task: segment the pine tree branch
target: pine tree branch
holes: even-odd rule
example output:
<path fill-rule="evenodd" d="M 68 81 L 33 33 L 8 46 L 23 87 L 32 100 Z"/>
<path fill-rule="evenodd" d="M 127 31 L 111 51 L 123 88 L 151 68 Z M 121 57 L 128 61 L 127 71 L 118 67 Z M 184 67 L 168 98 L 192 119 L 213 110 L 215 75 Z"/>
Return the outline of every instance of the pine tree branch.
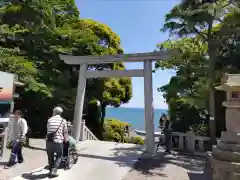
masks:
<path fill-rule="evenodd" d="M 193 29 L 195 33 L 205 40 L 206 40 L 207 36 L 206 38 L 207 34 L 202 31 L 198 30 L 195 26 Z"/>

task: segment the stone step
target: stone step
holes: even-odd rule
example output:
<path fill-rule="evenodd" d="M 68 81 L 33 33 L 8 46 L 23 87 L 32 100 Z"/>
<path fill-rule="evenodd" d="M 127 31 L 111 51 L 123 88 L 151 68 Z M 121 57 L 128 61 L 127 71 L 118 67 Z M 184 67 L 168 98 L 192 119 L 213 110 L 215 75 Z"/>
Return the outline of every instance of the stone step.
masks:
<path fill-rule="evenodd" d="M 209 156 L 210 164 L 210 165 L 214 172 L 215 171 L 220 171 L 224 170 L 224 171 L 233 173 L 240 174 L 240 163 L 238 163 L 226 161 L 219 160 L 212 156 Z"/>
<path fill-rule="evenodd" d="M 217 144 L 217 145 L 221 150 L 235 152 L 240 152 L 240 144 L 226 143 L 225 143 L 220 140 L 219 140 Z"/>
<path fill-rule="evenodd" d="M 212 156 L 219 160 L 233 162 L 240 163 L 240 153 L 238 152 L 225 151 L 221 149 L 217 146 L 213 146 L 212 151 Z"/>

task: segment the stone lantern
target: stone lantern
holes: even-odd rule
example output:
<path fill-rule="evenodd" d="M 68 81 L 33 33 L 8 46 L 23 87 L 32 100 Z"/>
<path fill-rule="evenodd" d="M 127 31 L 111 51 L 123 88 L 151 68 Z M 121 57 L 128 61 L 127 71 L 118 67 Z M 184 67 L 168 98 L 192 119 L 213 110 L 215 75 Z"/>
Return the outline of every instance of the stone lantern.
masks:
<path fill-rule="evenodd" d="M 221 138 L 218 142 L 216 146 L 213 146 L 212 153 L 210 157 L 210 161 L 212 172 L 212 180 L 240 180 L 240 74 L 228 74 L 223 77 L 222 85 L 215 88 L 221 91 L 225 91 L 227 97 L 223 104 L 226 108 L 226 128 L 227 130 L 221 133 Z"/>

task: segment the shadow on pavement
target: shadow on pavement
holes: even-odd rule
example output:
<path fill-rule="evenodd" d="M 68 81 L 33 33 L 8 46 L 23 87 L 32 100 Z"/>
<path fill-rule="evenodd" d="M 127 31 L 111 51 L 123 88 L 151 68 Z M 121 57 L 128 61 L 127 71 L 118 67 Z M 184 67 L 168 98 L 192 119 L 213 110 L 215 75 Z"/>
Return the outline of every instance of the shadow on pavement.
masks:
<path fill-rule="evenodd" d="M 168 177 L 169 173 L 163 170 L 168 165 L 175 168 L 178 167 L 177 169 L 181 168 L 180 170 L 185 172 L 186 176 L 188 175 L 190 180 L 199 180 L 203 178 L 202 173 L 204 166 L 204 158 L 200 157 L 182 155 L 178 154 L 174 155 L 169 155 L 162 152 L 162 151 L 157 153 L 157 156 L 153 157 L 147 157 L 141 156 L 141 152 L 143 152 L 143 147 L 137 145 L 132 147 L 123 147 L 119 146 L 111 150 L 113 152 L 112 156 L 105 157 L 105 156 L 86 154 L 79 154 L 79 156 L 89 158 L 106 160 L 113 161 L 120 166 L 127 166 L 132 168 L 132 171 L 136 171 L 146 177 L 152 176 L 163 177 Z M 174 168 L 172 172 L 174 174 Z"/>
<path fill-rule="evenodd" d="M 170 157 L 166 156 L 164 158 L 166 163 L 175 164 L 173 165 L 179 166 L 187 170 L 188 171 L 194 171 L 198 172 L 203 171 L 204 166 L 205 162 L 205 159 L 201 157 L 187 156 L 181 155 L 177 155 L 177 156 L 173 158 L 174 157 L 168 156 Z"/>
<path fill-rule="evenodd" d="M 126 180 L 133 179 L 137 177 L 141 180 L 148 180 L 149 178 L 154 180 L 157 179 L 161 178 L 165 180 L 165 179 L 172 180 L 176 178 L 182 178 L 182 176 L 184 176 L 183 178 L 187 178 L 190 180 L 208 180 L 204 178 L 203 172 L 205 159 L 201 157 L 189 156 L 181 155 L 177 154 L 173 155 L 166 154 L 162 152 L 158 152 L 156 157 L 148 157 L 140 158 L 135 164 L 133 168 L 125 178 L 124 180 Z"/>
<path fill-rule="evenodd" d="M 21 175 L 22 178 L 30 180 L 43 179 L 47 178 L 48 177 L 48 173 L 45 173 L 41 172 L 45 169 L 46 171 L 48 168 L 48 166 L 45 166 L 45 167 L 36 171 L 29 173 L 25 173 Z"/>
<path fill-rule="evenodd" d="M 167 176 L 167 175 L 163 173 L 160 172 L 162 171 L 155 171 L 155 169 L 159 169 L 160 167 L 160 169 L 165 167 L 165 164 L 160 162 L 159 159 L 151 158 L 143 158 L 145 159 L 141 159 L 134 165 L 133 170 L 140 172 L 142 174 L 147 177 L 152 176 L 168 177 Z"/>
<path fill-rule="evenodd" d="M 0 166 L 4 166 L 9 162 L 5 161 L 1 161 L 0 164 Z"/>
<path fill-rule="evenodd" d="M 203 174 L 195 173 L 190 172 L 188 173 L 189 179 L 190 180 L 207 180 L 202 178 L 204 178 Z"/>
<path fill-rule="evenodd" d="M 22 178 L 30 180 L 44 179 L 48 177 L 48 174 L 40 174 L 28 173 L 24 173 L 26 174 L 22 174 Z"/>

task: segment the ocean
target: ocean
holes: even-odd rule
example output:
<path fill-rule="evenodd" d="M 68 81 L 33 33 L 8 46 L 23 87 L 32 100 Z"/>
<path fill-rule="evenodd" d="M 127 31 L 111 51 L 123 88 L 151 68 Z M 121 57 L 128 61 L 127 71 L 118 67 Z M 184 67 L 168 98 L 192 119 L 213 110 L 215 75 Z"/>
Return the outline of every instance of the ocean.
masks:
<path fill-rule="evenodd" d="M 121 107 L 117 108 L 109 107 L 106 110 L 106 118 L 113 118 L 118 119 L 122 121 L 126 122 L 132 125 L 133 128 L 139 130 L 144 130 L 144 108 L 125 108 Z M 167 110 L 165 109 L 155 109 L 154 112 L 154 123 L 155 131 L 159 131 L 158 130 L 159 119 L 162 114 L 163 113 L 167 113 Z"/>

